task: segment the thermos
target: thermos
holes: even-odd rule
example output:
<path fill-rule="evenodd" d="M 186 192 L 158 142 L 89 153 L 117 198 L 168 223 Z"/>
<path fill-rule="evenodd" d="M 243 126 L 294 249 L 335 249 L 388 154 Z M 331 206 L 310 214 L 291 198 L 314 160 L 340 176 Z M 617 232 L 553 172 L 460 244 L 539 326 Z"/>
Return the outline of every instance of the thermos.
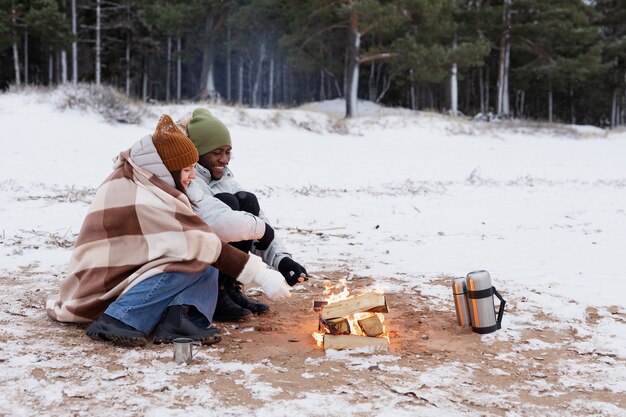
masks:
<path fill-rule="evenodd" d="M 468 272 L 466 281 L 467 289 L 467 298 L 469 306 L 470 318 L 473 331 L 480 334 L 485 334 L 493 332 L 501 328 L 501 323 L 505 305 L 506 302 L 492 285 L 490 274 L 484 270 Z M 494 299 L 493 299 L 494 294 L 500 300 L 500 304 L 498 313 L 496 318 Z"/>
<path fill-rule="evenodd" d="M 458 277 L 453 279 L 452 285 L 458 326 L 470 327 L 471 323 L 468 303 L 467 294 L 466 277 Z"/>

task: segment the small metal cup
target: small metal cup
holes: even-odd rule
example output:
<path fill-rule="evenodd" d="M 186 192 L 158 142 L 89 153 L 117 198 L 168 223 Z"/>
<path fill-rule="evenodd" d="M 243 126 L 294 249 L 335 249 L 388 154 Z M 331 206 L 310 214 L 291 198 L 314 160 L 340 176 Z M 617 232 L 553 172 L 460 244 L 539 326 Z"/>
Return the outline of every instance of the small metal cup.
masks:
<path fill-rule="evenodd" d="M 194 354 L 192 346 L 194 345 L 193 339 L 189 338 L 177 338 L 172 340 L 173 346 L 173 361 L 180 364 L 183 363 L 188 364 L 192 362 Z"/>

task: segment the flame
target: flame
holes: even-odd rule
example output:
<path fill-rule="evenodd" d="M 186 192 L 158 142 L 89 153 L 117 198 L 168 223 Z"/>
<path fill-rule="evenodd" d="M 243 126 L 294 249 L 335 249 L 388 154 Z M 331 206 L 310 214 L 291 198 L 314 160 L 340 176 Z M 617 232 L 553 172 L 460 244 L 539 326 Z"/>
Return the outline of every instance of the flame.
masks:
<path fill-rule="evenodd" d="M 324 285 L 326 289 L 323 294 L 325 296 L 328 303 L 331 303 L 347 299 L 351 295 L 345 279 L 342 279 L 338 282 L 344 287 L 341 291 L 337 293 L 333 293 L 333 289 L 337 288 L 338 286 L 329 281 L 325 282 Z"/>
<path fill-rule="evenodd" d="M 323 348 L 324 339 L 324 335 L 325 333 L 318 331 L 316 331 L 312 333 L 313 338 L 315 339 L 318 346 L 322 348 Z"/>

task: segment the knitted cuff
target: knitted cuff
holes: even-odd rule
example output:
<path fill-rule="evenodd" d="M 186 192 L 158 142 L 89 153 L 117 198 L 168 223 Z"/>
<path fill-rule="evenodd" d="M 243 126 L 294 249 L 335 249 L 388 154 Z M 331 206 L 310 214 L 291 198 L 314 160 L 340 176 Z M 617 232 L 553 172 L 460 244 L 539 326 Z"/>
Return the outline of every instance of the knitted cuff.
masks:
<path fill-rule="evenodd" d="M 227 275 L 236 278 L 240 275 L 249 261 L 250 255 L 226 243 L 222 243 L 222 248 L 218 258 L 213 265 L 216 268 Z"/>
<path fill-rule="evenodd" d="M 265 267 L 260 257 L 254 254 L 250 254 L 250 258 L 240 275 L 237 277 L 237 281 L 238 281 L 245 285 L 251 282 L 258 271 Z"/>

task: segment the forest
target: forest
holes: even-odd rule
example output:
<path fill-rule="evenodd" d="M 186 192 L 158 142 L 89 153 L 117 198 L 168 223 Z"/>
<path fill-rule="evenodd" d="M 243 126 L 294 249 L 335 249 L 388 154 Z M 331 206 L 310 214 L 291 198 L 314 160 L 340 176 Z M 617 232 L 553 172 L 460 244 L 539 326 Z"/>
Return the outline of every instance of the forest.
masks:
<path fill-rule="evenodd" d="M 480 119 L 509 118 L 615 127 L 626 125 L 626 0 L 191 0 L 187 1 L 141 0 L 0 0 L 0 90 L 19 89 L 28 86 L 54 86 L 70 82 L 111 86 L 138 100 L 168 102 L 191 100 L 212 100 L 253 107 L 295 106 L 305 102 L 345 98 L 345 117 L 358 116 L 357 100 L 369 100 L 383 105 L 461 115 Z"/>

